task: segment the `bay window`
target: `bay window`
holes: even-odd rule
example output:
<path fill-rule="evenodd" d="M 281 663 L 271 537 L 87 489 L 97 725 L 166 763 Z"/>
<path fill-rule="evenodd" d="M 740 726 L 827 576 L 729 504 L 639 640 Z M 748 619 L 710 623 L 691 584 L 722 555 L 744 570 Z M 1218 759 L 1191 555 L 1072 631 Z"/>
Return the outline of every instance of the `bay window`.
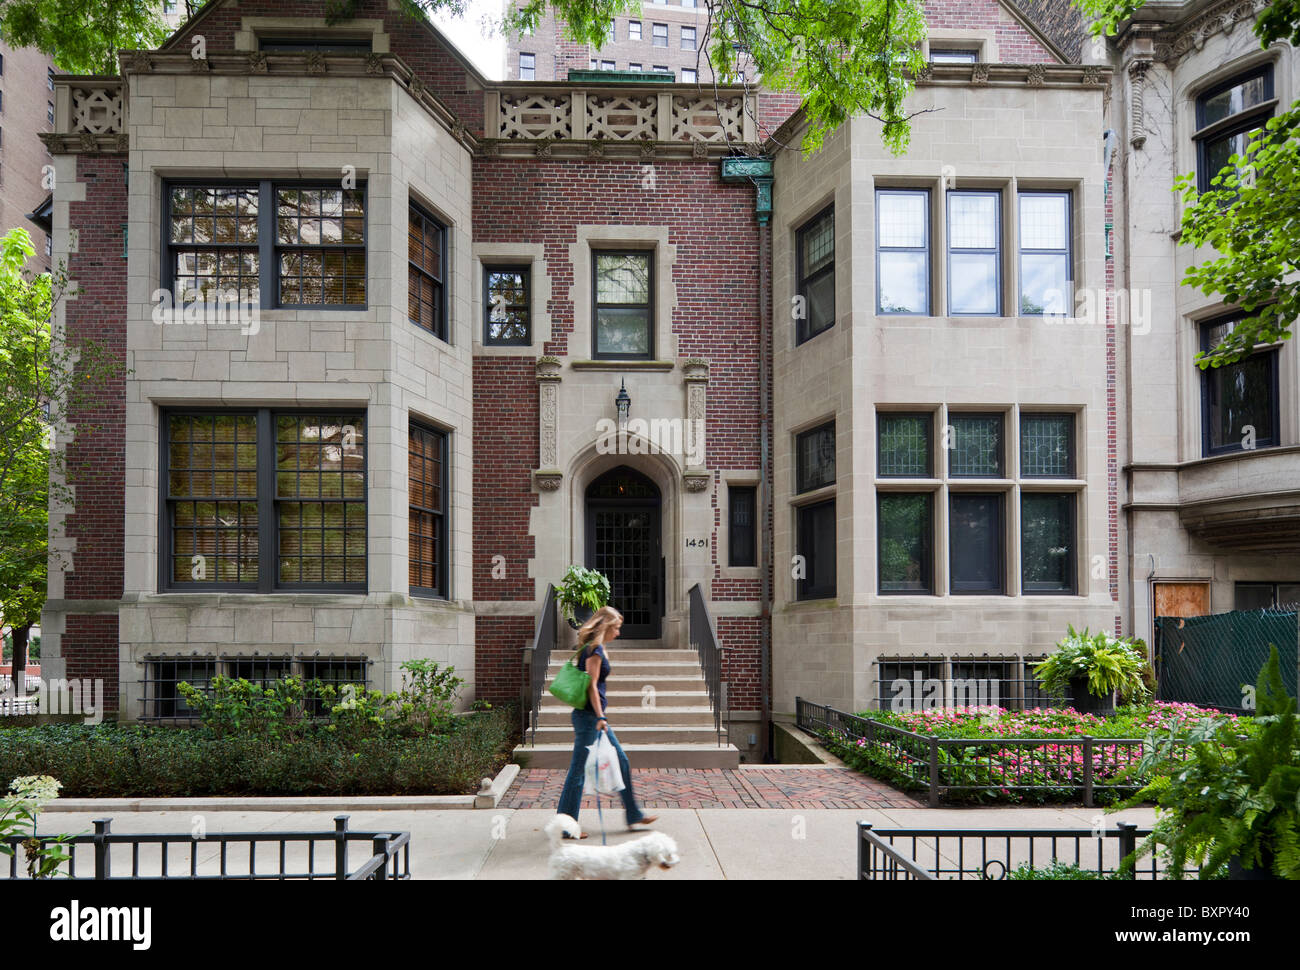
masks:
<path fill-rule="evenodd" d="M 164 288 L 177 290 L 181 304 L 230 302 L 236 292 L 240 302 L 265 309 L 303 307 L 338 309 L 364 309 L 366 305 L 366 237 L 365 188 L 345 189 L 332 185 L 264 181 L 233 183 L 168 182 L 164 190 L 164 260 L 162 278 Z"/>
<path fill-rule="evenodd" d="M 366 587 L 366 423 L 362 410 L 274 411 L 265 409 L 164 411 L 161 440 L 164 474 L 160 589 L 167 591 L 239 590 L 256 591 L 364 591 Z"/>

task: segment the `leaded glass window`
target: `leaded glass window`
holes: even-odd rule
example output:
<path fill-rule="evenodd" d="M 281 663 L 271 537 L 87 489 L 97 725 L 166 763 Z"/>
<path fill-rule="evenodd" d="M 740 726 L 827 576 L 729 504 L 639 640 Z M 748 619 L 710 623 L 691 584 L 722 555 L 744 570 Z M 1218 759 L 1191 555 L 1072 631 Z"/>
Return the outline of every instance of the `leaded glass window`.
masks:
<path fill-rule="evenodd" d="M 230 294 L 238 294 L 238 302 L 253 306 L 260 304 L 259 191 L 256 186 L 216 186 L 172 185 L 168 193 L 168 247 L 172 280 L 178 291 L 182 303 L 233 303 Z"/>
<path fill-rule="evenodd" d="M 365 416 L 358 412 L 327 414 L 281 414 L 276 417 L 276 502 L 279 582 L 284 585 L 360 585 L 366 580 Z"/>
<path fill-rule="evenodd" d="M 798 230 L 796 236 L 797 294 L 801 299 L 796 316 L 796 343 L 801 343 L 831 327 L 835 319 L 835 264 L 834 209 L 833 205 L 820 213 Z"/>
<path fill-rule="evenodd" d="M 796 436 L 796 462 L 797 494 L 833 484 L 836 478 L 835 459 L 835 426 L 832 422 Z"/>
<path fill-rule="evenodd" d="M 652 253 L 647 251 L 623 252 L 598 252 L 593 253 L 594 273 L 594 300 L 593 356 L 597 358 L 649 359 L 654 354 L 652 282 Z"/>
<path fill-rule="evenodd" d="M 1003 478 L 1003 414 L 949 414 L 948 454 L 949 476 L 956 477 Z"/>
<path fill-rule="evenodd" d="M 878 477 L 891 477 L 929 478 L 932 473 L 931 414 L 903 414 L 883 413 L 878 416 Z"/>
<path fill-rule="evenodd" d="M 447 434 L 413 423 L 409 426 L 408 447 L 409 556 L 408 579 L 412 591 L 443 597 L 448 595 L 447 566 Z"/>
<path fill-rule="evenodd" d="M 279 305 L 284 306 L 364 306 L 366 302 L 366 276 L 364 194 L 360 189 L 318 188 L 279 188 L 276 192 L 276 249 L 279 268 Z"/>
<path fill-rule="evenodd" d="M 167 500 L 171 531 L 168 574 L 171 582 L 204 585 L 225 584 L 255 586 L 259 579 L 258 444 L 256 416 L 251 414 L 177 414 L 167 418 Z"/>
<path fill-rule="evenodd" d="M 1049 414 L 1021 412 L 1020 423 L 1021 478 L 1045 477 L 1074 478 L 1074 416 L 1070 414 Z"/>
<path fill-rule="evenodd" d="M 408 318 L 417 325 L 443 340 L 447 340 L 446 326 L 445 273 L 446 228 L 421 208 L 411 204 L 408 213 Z"/>

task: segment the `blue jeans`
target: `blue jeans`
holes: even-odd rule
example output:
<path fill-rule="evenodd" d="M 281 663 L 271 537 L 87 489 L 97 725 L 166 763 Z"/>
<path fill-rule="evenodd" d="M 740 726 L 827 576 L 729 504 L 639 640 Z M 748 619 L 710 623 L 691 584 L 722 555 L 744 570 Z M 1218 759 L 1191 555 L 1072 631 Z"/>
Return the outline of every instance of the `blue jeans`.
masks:
<path fill-rule="evenodd" d="M 564 784 L 557 813 L 577 819 L 582 799 L 585 777 L 585 766 L 588 756 L 588 746 L 595 743 L 598 732 L 596 716 L 589 706 L 583 709 L 574 709 L 570 715 L 575 732 L 575 744 L 572 760 Z M 626 813 L 627 825 L 632 825 L 644 818 L 644 813 L 638 805 L 633 794 L 631 770 L 628 760 L 611 728 L 607 724 L 606 732 L 617 753 L 618 761 L 625 787 L 620 793 Z"/>

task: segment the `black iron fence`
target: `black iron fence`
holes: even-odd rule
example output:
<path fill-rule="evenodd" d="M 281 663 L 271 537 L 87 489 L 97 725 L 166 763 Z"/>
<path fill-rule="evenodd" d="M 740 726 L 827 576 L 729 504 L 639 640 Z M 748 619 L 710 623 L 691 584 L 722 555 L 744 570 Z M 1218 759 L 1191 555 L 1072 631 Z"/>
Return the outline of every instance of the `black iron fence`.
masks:
<path fill-rule="evenodd" d="M 867 822 L 857 823 L 858 873 L 859 880 L 1002 880 L 1024 865 L 1033 870 L 1054 863 L 1074 866 L 1099 876 L 1118 875 L 1122 878 L 1153 880 L 1163 877 L 1164 871 L 1154 852 L 1131 860 L 1140 841 L 1151 833 L 1131 823 L 1100 824 L 1091 831 L 1074 829 L 974 830 L 936 829 L 877 829 Z"/>
<path fill-rule="evenodd" d="M 725 670 L 725 649 L 719 646 L 715 627 L 700 586 L 696 584 L 689 590 L 690 610 L 690 641 L 697 654 L 704 673 L 711 706 L 713 711 L 718 742 L 721 746 L 722 705 L 727 704 L 728 739 L 730 739 L 730 709 L 725 694 L 728 679 Z"/>
<path fill-rule="evenodd" d="M 1144 740 L 1082 736 L 1070 738 L 943 738 L 912 732 L 886 723 L 796 698 L 796 726 L 830 743 L 851 748 L 874 769 L 873 775 L 903 788 L 927 792 L 929 806 L 937 806 L 943 797 L 955 794 L 1028 794 L 1060 800 L 1080 799 L 1091 808 L 1102 794 L 1108 802 L 1138 790 L 1133 781 L 1120 783 L 1119 775 L 1142 758 Z"/>
<path fill-rule="evenodd" d="M 60 866 L 56 879 L 121 880 L 195 879 L 200 880 L 317 880 L 362 881 L 409 880 L 409 832 L 350 831 L 347 826 L 349 815 L 338 815 L 333 832 L 210 833 L 198 836 L 192 833 L 150 833 L 112 834 L 111 819 L 94 820 L 94 833 L 63 837 L 37 834 L 42 848 L 62 843 L 70 858 Z M 0 877 L 25 878 L 23 836 L 9 836 L 5 840 L 14 851 L 7 868 L 0 866 Z M 355 842 L 363 844 L 362 856 L 355 868 L 350 868 L 349 849 Z M 130 851 L 130 875 L 112 861 Z M 290 858 L 290 846 L 298 849 Z"/>
<path fill-rule="evenodd" d="M 1158 700 L 1195 704 L 1241 715 L 1254 714 L 1253 693 L 1260 671 L 1269 658 L 1271 645 L 1279 650 L 1284 687 L 1292 697 L 1297 697 L 1297 612 L 1293 610 L 1265 609 L 1252 611 L 1238 611 L 1199 617 L 1161 617 L 1156 620 L 1155 664 Z"/>
<path fill-rule="evenodd" d="M 557 641 L 557 605 L 554 585 L 549 583 L 542 608 L 537 619 L 534 641 L 528 661 L 529 674 L 524 702 L 521 706 L 522 721 L 521 726 L 521 735 L 527 735 L 531 728 L 531 745 L 536 743 L 536 728 L 538 723 L 543 692 L 545 688 L 550 658 Z"/>

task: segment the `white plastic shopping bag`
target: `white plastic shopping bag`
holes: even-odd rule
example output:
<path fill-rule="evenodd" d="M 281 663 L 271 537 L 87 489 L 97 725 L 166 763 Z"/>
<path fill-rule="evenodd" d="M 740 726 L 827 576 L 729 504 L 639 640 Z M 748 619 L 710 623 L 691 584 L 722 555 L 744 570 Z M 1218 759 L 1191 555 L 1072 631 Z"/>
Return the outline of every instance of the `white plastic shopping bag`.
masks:
<path fill-rule="evenodd" d="M 594 744 L 588 746 L 589 752 L 585 768 L 585 786 L 599 793 L 613 793 L 622 791 L 625 787 L 617 757 L 617 751 L 609 739 L 605 731 L 600 731 Z"/>

